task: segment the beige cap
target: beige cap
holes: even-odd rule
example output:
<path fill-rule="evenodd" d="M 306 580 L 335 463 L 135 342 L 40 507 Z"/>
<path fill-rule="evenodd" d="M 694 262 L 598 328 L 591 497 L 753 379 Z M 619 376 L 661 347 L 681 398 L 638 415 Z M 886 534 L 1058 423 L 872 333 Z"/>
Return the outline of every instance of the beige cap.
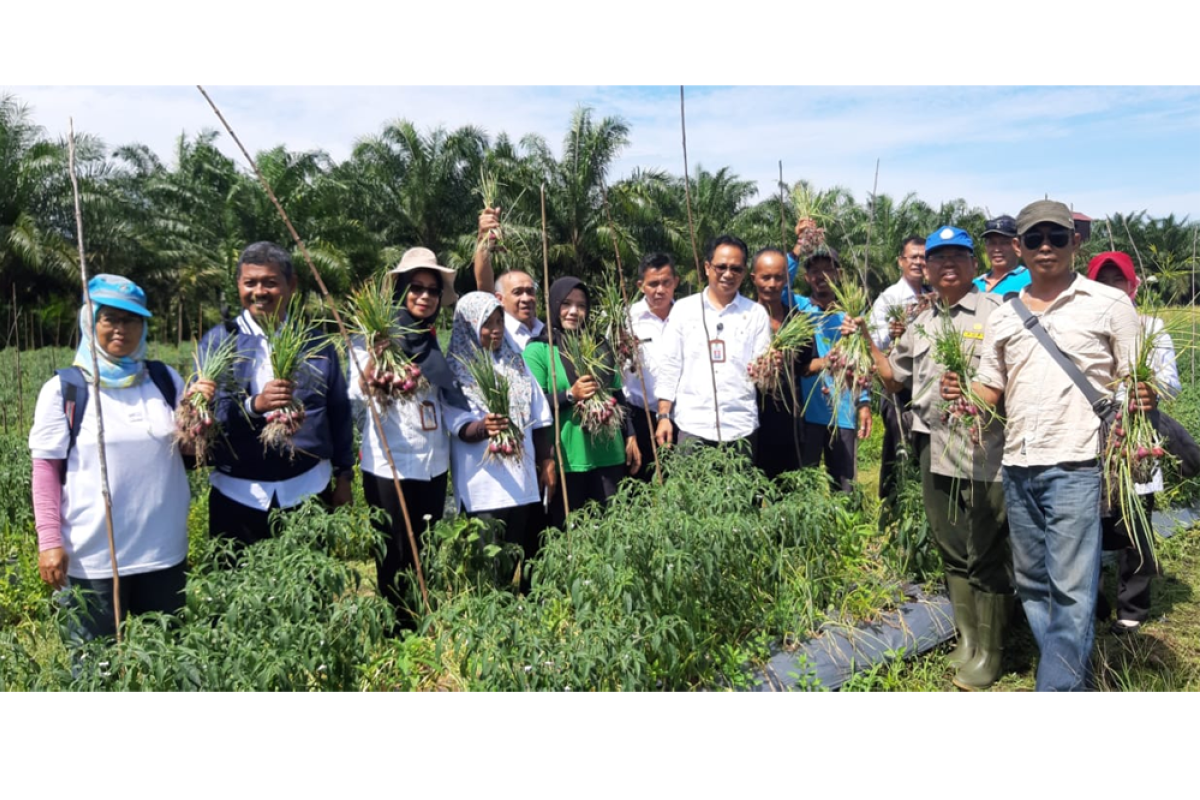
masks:
<path fill-rule="evenodd" d="M 413 271 L 419 269 L 428 269 L 444 274 L 443 289 L 441 297 L 441 303 L 442 307 L 454 304 L 459 299 L 453 285 L 454 278 L 456 274 L 455 270 L 438 264 L 436 256 L 430 249 L 422 247 L 414 247 L 405 251 L 398 265 L 388 273 L 396 275 Z"/>

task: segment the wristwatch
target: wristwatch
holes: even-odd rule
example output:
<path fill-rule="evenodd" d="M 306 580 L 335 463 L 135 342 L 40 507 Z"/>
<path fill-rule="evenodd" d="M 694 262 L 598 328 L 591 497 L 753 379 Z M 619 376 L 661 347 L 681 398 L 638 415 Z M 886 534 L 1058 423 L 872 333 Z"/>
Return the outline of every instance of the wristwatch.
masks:
<path fill-rule="evenodd" d="M 664 420 L 670 420 L 670 413 L 656 412 L 655 416 L 656 422 L 660 422 Z"/>

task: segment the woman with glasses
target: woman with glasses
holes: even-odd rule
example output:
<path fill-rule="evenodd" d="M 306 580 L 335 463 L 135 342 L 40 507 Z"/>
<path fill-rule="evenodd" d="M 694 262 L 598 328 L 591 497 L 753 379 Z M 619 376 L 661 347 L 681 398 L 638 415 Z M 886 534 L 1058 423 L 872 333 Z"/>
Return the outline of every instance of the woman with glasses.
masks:
<path fill-rule="evenodd" d="M 458 300 L 453 287 L 453 269 L 439 265 L 433 252 L 425 248 L 410 248 L 393 271 L 395 294 L 404 301 L 396 322 L 404 332 L 399 344 L 406 357 L 420 368 L 421 379 L 412 396 L 378 409 L 419 549 L 421 533 L 444 517 L 451 442 L 445 420 L 447 409 L 470 410 L 469 403 L 439 346 L 434 325 L 439 309 Z M 365 497 L 369 505 L 387 512 L 388 520 L 373 522 L 384 537 L 384 551 L 375 553 L 379 592 L 394 605 L 400 627 L 414 627 L 415 617 L 411 612 L 407 572 L 415 565 L 390 467 L 373 419 L 365 408 L 366 396 L 361 379 L 351 374 L 350 398 L 364 410 L 358 416 L 362 430 L 361 462 Z M 374 361 L 362 346 L 356 343 L 356 359 L 368 376 L 374 371 Z"/>
<path fill-rule="evenodd" d="M 596 365 L 575 364 L 570 355 L 574 344 L 584 333 L 590 309 L 590 299 L 588 287 L 577 278 L 563 277 L 552 283 L 547 316 L 555 340 L 552 348 L 547 330 L 525 347 L 523 356 L 537 382 L 553 404 L 556 394 L 560 424 L 560 456 L 565 478 L 559 497 L 551 500 L 549 510 L 551 521 L 560 528 L 566 520 L 561 495 L 564 490 L 570 509 L 577 509 L 592 499 L 604 503 L 616 493 L 617 484 L 628 469 L 631 475 L 640 469 L 641 456 L 630 416 L 625 412 L 623 425 L 618 429 L 585 430 L 586 403 L 604 389 L 616 405 L 624 403 L 620 373 L 613 353 L 607 343 L 601 341 Z"/>

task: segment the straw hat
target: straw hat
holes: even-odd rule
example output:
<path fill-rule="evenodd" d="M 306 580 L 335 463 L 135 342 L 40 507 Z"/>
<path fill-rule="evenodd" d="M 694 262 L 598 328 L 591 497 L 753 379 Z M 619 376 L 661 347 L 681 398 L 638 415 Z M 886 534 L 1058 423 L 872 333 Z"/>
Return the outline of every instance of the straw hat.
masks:
<path fill-rule="evenodd" d="M 422 247 L 414 247 L 405 251 L 398 265 L 388 273 L 398 275 L 420 269 L 428 269 L 440 273 L 444 276 L 442 281 L 443 287 L 440 304 L 444 307 L 454 304 L 458 298 L 453 285 L 456 270 L 438 264 L 435 254 L 430 249 Z"/>

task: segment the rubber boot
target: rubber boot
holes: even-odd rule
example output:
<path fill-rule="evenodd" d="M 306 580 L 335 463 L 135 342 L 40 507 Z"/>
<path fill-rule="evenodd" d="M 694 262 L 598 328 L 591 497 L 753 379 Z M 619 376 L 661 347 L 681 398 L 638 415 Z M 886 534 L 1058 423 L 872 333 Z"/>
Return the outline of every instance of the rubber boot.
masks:
<path fill-rule="evenodd" d="M 978 637 L 975 593 L 966 578 L 948 576 L 946 580 L 953 611 L 955 625 L 958 631 L 957 645 L 947 656 L 947 662 L 957 670 L 971 661 L 976 654 Z"/>
<path fill-rule="evenodd" d="M 975 592 L 978 620 L 978 648 L 976 657 L 959 669 L 953 679 L 954 685 L 963 690 L 981 690 L 990 687 L 1000 676 L 1002 669 L 1003 652 L 1012 600 L 1012 595 Z"/>

